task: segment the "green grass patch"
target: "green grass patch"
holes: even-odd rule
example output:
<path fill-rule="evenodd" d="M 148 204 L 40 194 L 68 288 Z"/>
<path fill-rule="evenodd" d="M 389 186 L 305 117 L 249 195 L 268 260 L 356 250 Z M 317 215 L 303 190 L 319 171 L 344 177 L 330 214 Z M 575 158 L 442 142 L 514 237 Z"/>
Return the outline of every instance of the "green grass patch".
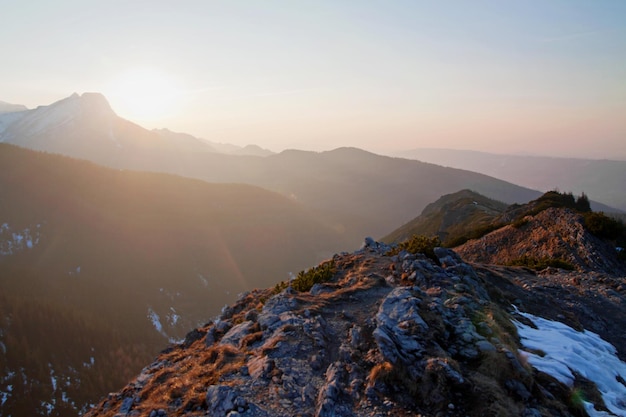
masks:
<path fill-rule="evenodd" d="M 422 253 L 429 258 L 439 262 L 434 252 L 434 248 L 442 246 L 439 237 L 429 237 L 422 235 L 413 235 L 412 237 L 400 243 L 386 254 L 390 256 L 396 255 L 402 251 L 405 251 L 412 254 Z"/>
<path fill-rule="evenodd" d="M 291 285 L 294 290 L 301 292 L 309 291 L 315 284 L 327 282 L 331 280 L 336 272 L 336 268 L 334 260 L 330 260 L 308 270 L 299 272 L 297 276 L 293 281 Z"/>
<path fill-rule="evenodd" d="M 507 263 L 506 265 L 511 266 L 521 266 L 530 268 L 538 271 L 545 269 L 549 267 L 558 268 L 568 270 L 574 270 L 575 266 L 563 259 L 557 258 L 551 258 L 547 257 L 539 258 L 528 256 L 523 256 L 523 257 L 515 259 Z"/>

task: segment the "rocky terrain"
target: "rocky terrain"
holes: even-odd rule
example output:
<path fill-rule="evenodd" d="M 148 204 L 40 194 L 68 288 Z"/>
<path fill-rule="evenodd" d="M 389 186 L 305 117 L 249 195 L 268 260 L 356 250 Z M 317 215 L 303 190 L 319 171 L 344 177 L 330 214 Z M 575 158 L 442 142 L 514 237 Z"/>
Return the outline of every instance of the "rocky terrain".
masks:
<path fill-rule="evenodd" d="M 535 215 L 529 215 L 518 221 L 494 231 L 478 239 L 468 241 L 455 249 L 463 259 L 474 262 L 505 265 L 524 258 L 541 259 L 545 258 L 562 260 L 577 270 L 583 272 L 595 271 L 622 275 L 626 275 L 626 269 L 624 263 L 617 260 L 615 245 L 595 236 L 585 228 L 582 214 L 566 208 L 549 208 Z"/>
<path fill-rule="evenodd" d="M 591 329 L 616 347 L 620 359 L 625 360 L 626 341 L 620 330 L 626 327 L 626 279 L 606 272 L 594 273 L 548 269 L 539 274 L 526 268 L 467 264 L 454 251 L 436 247 L 430 256 L 407 252 L 367 239 L 361 251 L 335 255 L 331 260 L 298 276 L 290 286 L 283 282 L 274 288 L 243 293 L 235 304 L 224 308 L 219 317 L 188 334 L 183 343 L 170 346 L 121 391 L 109 394 L 87 416 L 425 416 L 558 416 L 611 415 L 606 408 L 620 416 L 622 400 L 605 403 L 606 395 L 623 393 L 601 393 L 594 383 L 578 372 L 569 385 L 531 366 L 529 358 L 542 356 L 540 351 L 525 352 L 517 330 L 521 322 L 534 326 L 520 311 L 562 322 L 578 329 Z M 308 289 L 300 286 L 305 278 L 324 276 L 319 271 L 329 272 L 328 278 Z M 616 371 L 615 380 L 626 388 L 625 376 Z"/>

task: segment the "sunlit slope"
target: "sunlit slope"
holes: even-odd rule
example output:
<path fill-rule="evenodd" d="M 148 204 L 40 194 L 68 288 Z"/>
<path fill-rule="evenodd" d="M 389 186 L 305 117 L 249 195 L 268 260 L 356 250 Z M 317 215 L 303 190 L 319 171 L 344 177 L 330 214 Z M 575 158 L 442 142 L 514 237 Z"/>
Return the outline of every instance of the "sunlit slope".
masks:
<path fill-rule="evenodd" d="M 123 354 L 135 358 L 129 363 L 119 360 L 118 365 L 127 368 L 146 361 L 172 338 L 179 338 L 192 328 L 214 316 L 240 292 L 254 288 L 270 286 L 344 248 L 341 237 L 298 204 L 278 194 L 249 185 L 213 184 L 168 175 L 115 170 L 64 157 L 35 152 L 8 145 L 0 145 L 0 295 L 8 296 L 12 307 L 2 312 L 0 340 L 15 354 L 17 348 L 23 355 L 37 353 L 37 359 L 2 359 L 9 368 L 24 363 L 28 379 L 36 382 L 49 362 L 58 376 L 90 359 L 83 353 L 93 347 L 96 364 L 101 364 L 119 348 L 113 340 L 123 341 Z M 37 305 L 45 305 L 50 314 L 33 314 L 27 333 L 35 336 L 9 344 L 6 335 L 26 332 L 10 317 L 23 314 L 14 311 L 33 310 Z M 63 359 L 66 350 L 77 345 L 71 340 L 76 320 L 87 322 L 75 364 Z M 51 327 L 50 319 L 71 338 L 65 343 L 50 342 L 35 346 Z M 126 370 L 113 378 L 107 377 L 105 387 L 98 383 L 98 396 L 122 383 Z M 90 336 L 101 333 L 107 335 L 116 332 L 105 343 Z M 27 367 L 40 362 L 44 369 L 36 371 Z M 50 385 L 49 374 L 43 384 Z M 81 390 L 81 398 L 90 397 Z M 3 375 L 17 370 L 10 368 Z"/>
<path fill-rule="evenodd" d="M 395 230 L 383 239 L 387 242 L 400 242 L 409 238 L 414 235 L 436 236 L 440 239 L 443 245 L 448 246 L 461 239 L 466 239 L 474 233 L 478 234 L 487 229 L 496 227 L 495 223 L 499 216 L 507 209 L 508 205 L 504 203 L 490 199 L 470 190 L 462 190 L 455 193 L 445 195 L 427 206 L 419 216 Z"/>
<path fill-rule="evenodd" d="M 249 147 L 238 151 L 188 135 L 165 131 L 150 131 L 116 115 L 103 95 L 85 92 L 33 110 L 0 116 L 0 141 L 36 150 L 42 150 L 88 160 L 106 166 L 140 171 L 163 172 L 214 182 L 251 184 L 275 191 L 316 211 L 339 232 L 343 233 L 351 246 L 359 245 L 364 236 L 381 236 L 409 221 L 427 205 L 442 195 L 469 188 L 490 198 L 509 203 L 523 203 L 539 196 L 539 192 L 481 174 L 411 160 L 381 156 L 355 148 L 341 148 L 325 152 L 289 150 L 273 155 Z"/>
<path fill-rule="evenodd" d="M 341 248 L 341 240 L 301 206 L 277 194 L 247 185 L 213 184 L 166 175 L 111 170 L 88 163 L 24 150 L 4 145 L 0 147 L 0 193 L 0 224 L 6 223 L 14 234 L 29 228 L 30 234 L 37 234 L 39 242 L 0 259 L 0 267 L 34 272 L 39 282 L 30 292 L 63 296 L 89 309 L 100 303 L 99 307 L 125 317 L 127 312 L 111 304 L 110 296 L 129 303 L 128 308 L 146 312 L 142 301 L 156 303 L 160 299 L 169 297 L 196 312 L 184 315 L 188 319 L 204 319 L 215 310 L 214 304 L 223 305 L 230 294 L 284 279 L 289 271 L 297 271 Z M 3 285 L 25 288 L 26 284 L 3 274 Z M 90 292 L 96 299 L 85 298 Z M 203 308 L 195 305 L 202 300 Z"/>

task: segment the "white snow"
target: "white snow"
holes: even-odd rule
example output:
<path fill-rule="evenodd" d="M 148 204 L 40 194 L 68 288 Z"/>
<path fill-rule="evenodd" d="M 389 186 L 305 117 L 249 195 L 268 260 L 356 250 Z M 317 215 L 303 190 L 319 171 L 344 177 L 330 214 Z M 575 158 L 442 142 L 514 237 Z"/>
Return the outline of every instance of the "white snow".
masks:
<path fill-rule="evenodd" d="M 167 338 L 168 337 L 163 328 L 162 324 L 161 324 L 159 315 L 150 307 L 148 309 L 148 317 L 151 321 L 156 330 L 165 337 Z"/>
<path fill-rule="evenodd" d="M 80 98 L 77 94 L 47 106 L 40 106 L 35 109 L 17 113 L 11 113 L 3 115 L 0 119 L 0 124 L 4 125 L 1 131 L 3 138 L 10 142 L 14 139 L 13 136 L 17 130 L 20 137 L 32 137 L 48 129 L 60 127 L 73 120 L 80 107 Z M 6 117 L 9 115 L 15 115 L 12 117 Z"/>
<path fill-rule="evenodd" d="M 20 231 L 13 231 L 8 223 L 3 223 L 0 227 L 0 255 L 6 256 L 7 255 L 11 255 L 18 251 L 26 249 L 31 249 L 39 243 L 40 235 L 39 225 L 33 234 L 29 228 L 26 228 Z"/>
<path fill-rule="evenodd" d="M 88 368 L 92 368 L 94 366 L 95 362 L 95 358 L 92 356 L 91 358 L 90 356 L 89 362 L 83 362 L 83 367 Z M 69 382 L 68 385 L 69 387 Z"/>
<path fill-rule="evenodd" d="M 626 379 L 626 364 L 617 357 L 615 347 L 601 338 L 595 333 L 588 331 L 579 332 L 563 323 L 549 320 L 526 313 L 518 312 L 519 314 L 533 322 L 537 328 L 514 321 L 519 333 L 522 345 L 527 349 L 546 352 L 544 356 L 524 351 L 530 364 L 537 369 L 572 387 L 574 380 L 573 370 L 595 383 L 602 396 L 606 406 L 611 412 L 618 416 L 626 416 L 626 386 L 619 382 L 617 378 Z M 595 410 L 591 404 L 587 403 L 587 412 L 592 416 L 605 416 L 609 414 Z"/>
<path fill-rule="evenodd" d="M 57 379 L 54 374 L 54 370 L 51 363 L 49 363 L 48 366 L 50 370 L 51 383 L 52 385 L 53 391 L 56 391 L 57 389 Z"/>
<path fill-rule="evenodd" d="M 54 411 L 55 407 L 53 404 L 43 401 L 39 404 L 46 410 L 46 414 L 49 415 Z"/>
<path fill-rule="evenodd" d="M 180 316 L 178 315 L 173 307 L 170 307 L 170 309 L 171 313 L 167 315 L 167 320 L 170 325 L 171 326 L 175 326 L 178 322 L 180 320 Z"/>
<path fill-rule="evenodd" d="M 202 274 L 198 273 L 197 275 L 200 280 L 205 288 L 209 286 L 209 283 L 206 277 L 205 278 Z"/>

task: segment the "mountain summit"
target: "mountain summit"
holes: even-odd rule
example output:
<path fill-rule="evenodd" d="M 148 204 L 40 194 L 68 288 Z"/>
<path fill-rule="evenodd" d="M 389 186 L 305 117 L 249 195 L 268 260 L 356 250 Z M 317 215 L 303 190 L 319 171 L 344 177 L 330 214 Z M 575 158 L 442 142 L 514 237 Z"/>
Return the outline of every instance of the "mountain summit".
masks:
<path fill-rule="evenodd" d="M 108 166 L 143 169 L 142 161 L 155 159 L 165 164 L 173 152 L 192 151 L 212 151 L 211 146 L 199 139 L 193 138 L 185 143 L 185 147 L 180 147 L 176 141 L 152 132 L 118 116 L 113 110 L 105 97 L 99 93 L 84 93 L 80 95 L 75 93 L 68 97 L 46 106 L 40 106 L 35 109 L 19 112 L 0 114 L 0 141 L 36 150 L 40 150 L 88 160 Z"/>

